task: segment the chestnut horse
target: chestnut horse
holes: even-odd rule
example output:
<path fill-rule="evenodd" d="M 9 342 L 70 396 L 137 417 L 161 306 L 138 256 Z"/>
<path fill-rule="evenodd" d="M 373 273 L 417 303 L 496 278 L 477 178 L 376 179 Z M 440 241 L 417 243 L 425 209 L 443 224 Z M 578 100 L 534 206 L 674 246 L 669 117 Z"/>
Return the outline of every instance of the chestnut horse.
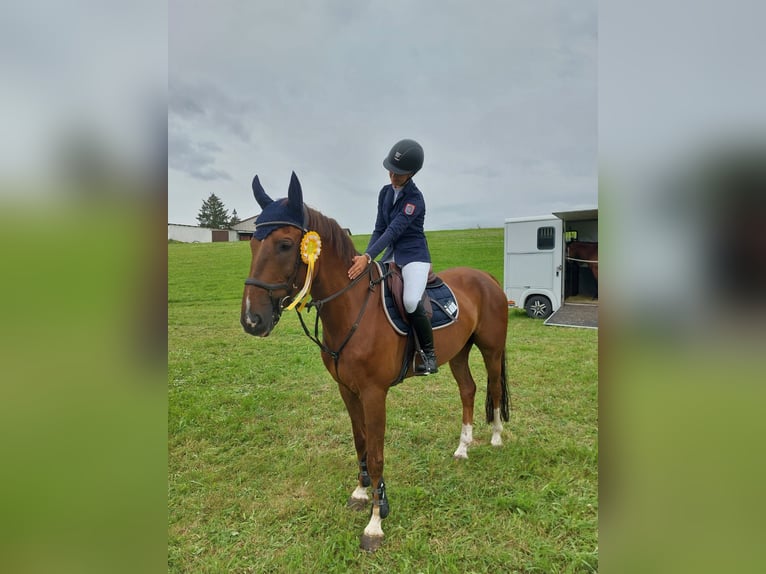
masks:
<path fill-rule="evenodd" d="M 324 365 L 336 382 L 350 417 L 359 468 L 356 487 L 350 496 L 348 506 L 359 511 L 365 509 L 370 501 L 366 488 L 373 484 L 371 516 L 361 538 L 361 548 L 376 551 L 383 539 L 381 520 L 388 515 L 389 507 L 383 476 L 387 393 L 392 384 L 399 383 L 408 339 L 396 333 L 387 321 L 380 294 L 382 277 L 374 263 L 357 279 L 350 281 L 346 273 L 357 252 L 349 236 L 335 220 L 304 206 L 300 183 L 293 172 L 287 199 L 274 201 L 265 193 L 256 175 L 252 190 L 263 211 L 256 221 L 256 233 L 251 241 L 252 260 L 242 299 L 241 324 L 248 334 L 267 337 L 301 288 L 310 285 L 311 302 L 322 325 L 322 340 L 305 331 L 320 348 Z M 451 288 L 459 303 L 458 319 L 450 325 L 433 331 L 438 364 L 448 362 L 459 389 L 462 405 L 462 429 L 454 458 L 465 459 L 472 439 L 476 385 L 469 369 L 469 352 L 475 344 L 482 354 L 488 377 L 485 411 L 492 431 L 491 445 L 501 446 L 502 421 L 509 421 L 509 401 L 506 383 L 505 348 L 508 316 L 507 299 L 497 281 L 486 272 L 464 267 L 443 271 L 439 275 Z M 307 231 L 314 231 L 321 239 L 321 249 L 314 265 L 308 267 L 301 255 L 302 240 Z M 410 364 L 405 377 L 414 375 Z M 312 266 L 311 283 L 306 275 Z"/>
<path fill-rule="evenodd" d="M 593 274 L 597 283 L 598 281 L 598 242 L 571 241 L 567 245 L 567 258 L 578 263 L 586 263 Z"/>

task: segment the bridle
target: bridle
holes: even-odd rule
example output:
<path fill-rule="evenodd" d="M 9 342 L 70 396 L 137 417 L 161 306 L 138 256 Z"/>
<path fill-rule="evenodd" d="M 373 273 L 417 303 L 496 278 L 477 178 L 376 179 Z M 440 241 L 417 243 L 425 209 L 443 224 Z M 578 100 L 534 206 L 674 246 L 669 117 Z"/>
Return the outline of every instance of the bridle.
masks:
<path fill-rule="evenodd" d="M 286 283 L 270 283 L 264 282 L 252 277 L 246 278 L 244 284 L 247 286 L 254 286 L 266 290 L 272 305 L 272 317 L 274 325 L 278 323 L 283 309 L 290 303 L 293 295 L 299 288 L 295 283 L 301 260 L 299 249 L 292 274 Z M 264 226 L 290 226 L 298 228 L 304 233 L 308 230 L 304 227 L 288 221 L 270 221 L 262 224 L 256 224 L 256 230 L 259 225 Z M 286 296 L 279 298 L 274 295 L 274 291 L 279 291 L 286 290 Z"/>

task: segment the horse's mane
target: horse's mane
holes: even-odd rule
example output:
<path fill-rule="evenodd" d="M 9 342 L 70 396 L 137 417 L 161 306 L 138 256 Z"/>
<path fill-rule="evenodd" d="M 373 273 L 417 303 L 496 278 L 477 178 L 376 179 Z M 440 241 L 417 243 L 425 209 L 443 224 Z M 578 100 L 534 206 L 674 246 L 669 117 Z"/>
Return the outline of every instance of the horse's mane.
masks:
<path fill-rule="evenodd" d="M 354 256 L 359 255 L 348 233 L 338 224 L 336 220 L 326 216 L 314 209 L 307 207 L 308 217 L 308 229 L 317 232 L 321 237 L 323 247 L 327 245 L 332 245 L 341 259 L 345 260 L 350 265 Z"/>

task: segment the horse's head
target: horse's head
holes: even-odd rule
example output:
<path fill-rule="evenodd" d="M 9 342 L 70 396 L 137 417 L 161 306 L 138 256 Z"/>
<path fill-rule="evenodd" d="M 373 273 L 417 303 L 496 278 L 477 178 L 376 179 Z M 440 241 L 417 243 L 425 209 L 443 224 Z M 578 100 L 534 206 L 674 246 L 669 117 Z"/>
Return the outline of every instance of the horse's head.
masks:
<path fill-rule="evenodd" d="M 275 201 L 268 196 L 255 175 L 252 185 L 254 196 L 263 210 L 256 220 L 256 230 L 251 241 L 252 257 L 249 276 L 246 280 L 241 309 L 241 324 L 246 332 L 258 336 L 268 336 L 279 320 L 283 307 L 300 290 L 302 267 L 300 253 L 300 245 L 305 228 L 302 192 L 297 176 L 293 172 L 288 192 L 288 197 Z"/>

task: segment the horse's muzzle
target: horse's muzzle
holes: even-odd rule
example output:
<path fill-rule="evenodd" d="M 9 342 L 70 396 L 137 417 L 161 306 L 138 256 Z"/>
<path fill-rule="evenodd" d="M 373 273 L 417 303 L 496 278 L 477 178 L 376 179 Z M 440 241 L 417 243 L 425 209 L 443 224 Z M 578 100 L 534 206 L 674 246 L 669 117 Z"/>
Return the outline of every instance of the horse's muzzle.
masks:
<path fill-rule="evenodd" d="M 241 317 L 241 323 L 245 332 L 255 336 L 265 337 L 269 335 L 274 325 L 272 321 L 272 317 L 265 318 L 260 315 L 247 310 L 242 312 Z"/>

